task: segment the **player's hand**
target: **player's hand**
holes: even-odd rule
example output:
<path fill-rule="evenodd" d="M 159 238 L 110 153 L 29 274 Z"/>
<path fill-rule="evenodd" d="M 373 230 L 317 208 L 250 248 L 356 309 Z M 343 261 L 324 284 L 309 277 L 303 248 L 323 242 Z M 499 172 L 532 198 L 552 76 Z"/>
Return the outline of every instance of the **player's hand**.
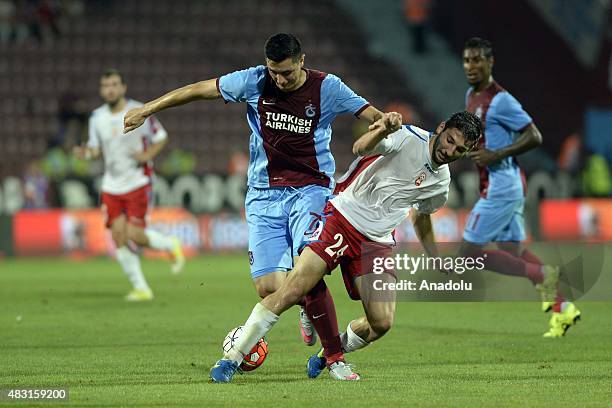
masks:
<path fill-rule="evenodd" d="M 147 152 L 138 152 L 131 154 L 131 157 L 141 164 L 149 162 L 151 159 L 151 158 Z"/>
<path fill-rule="evenodd" d="M 136 108 L 129 110 L 126 114 L 124 118 L 124 133 L 127 133 L 139 127 L 143 124 L 147 117 L 144 113 L 144 110 L 141 106 L 140 108 Z"/>
<path fill-rule="evenodd" d="M 73 154 L 77 159 L 84 160 L 87 158 L 87 149 L 89 149 L 85 146 L 74 146 L 73 149 Z"/>
<path fill-rule="evenodd" d="M 369 131 L 373 131 L 377 130 L 382 129 L 385 127 L 384 121 L 384 117 L 380 119 L 379 119 L 371 124 L 369 125 L 368 129 Z"/>
<path fill-rule="evenodd" d="M 468 157 L 472 159 L 479 166 L 483 167 L 498 161 L 502 159 L 501 158 L 496 151 L 485 149 L 480 149 L 468 153 Z"/>
<path fill-rule="evenodd" d="M 388 132 L 392 133 L 395 132 L 401 128 L 402 124 L 402 115 L 396 112 L 388 112 L 390 113 L 385 113 L 383 116 L 383 121 L 385 122 L 385 126 Z"/>

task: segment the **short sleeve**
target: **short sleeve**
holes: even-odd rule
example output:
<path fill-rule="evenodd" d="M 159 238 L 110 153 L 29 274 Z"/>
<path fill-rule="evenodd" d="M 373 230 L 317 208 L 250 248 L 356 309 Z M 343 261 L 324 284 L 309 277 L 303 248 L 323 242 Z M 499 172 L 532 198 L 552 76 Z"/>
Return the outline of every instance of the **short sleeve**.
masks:
<path fill-rule="evenodd" d="M 146 127 L 147 125 L 148 134 L 150 138 L 153 143 L 157 143 L 167 139 L 167 132 L 160 122 L 155 116 L 152 116 L 147 119 Z"/>
<path fill-rule="evenodd" d="M 407 138 L 406 134 L 401 129 L 391 134 L 377 144 L 373 150 L 373 154 L 378 154 L 387 155 L 399 151 Z"/>
<path fill-rule="evenodd" d="M 515 132 L 523 130 L 528 125 L 532 123 L 532 119 L 527 112 L 523 109 L 521 105 L 512 95 L 507 92 L 503 92 L 495 95 L 495 106 L 493 114 L 493 119 L 494 119 L 503 126 Z"/>
<path fill-rule="evenodd" d="M 94 114 L 90 115 L 88 126 L 88 138 L 87 147 L 98 149 L 100 148 L 100 140 L 95 124 Z"/>
<path fill-rule="evenodd" d="M 370 105 L 363 97 L 358 95 L 350 88 L 341 81 L 336 75 L 328 74 L 324 80 L 324 85 L 332 94 L 332 104 L 331 109 L 334 114 L 352 113 L 357 115 Z"/>
<path fill-rule="evenodd" d="M 423 200 L 421 200 L 414 204 L 413 207 L 414 208 L 421 213 L 426 214 L 431 214 L 435 212 L 444 206 L 448 198 L 448 191 L 437 195 Z"/>
<path fill-rule="evenodd" d="M 250 96 L 254 94 L 257 89 L 259 81 L 263 78 L 265 67 L 260 66 L 234 72 L 221 76 L 217 82 L 217 88 L 226 102 L 244 102 L 248 100 Z"/>

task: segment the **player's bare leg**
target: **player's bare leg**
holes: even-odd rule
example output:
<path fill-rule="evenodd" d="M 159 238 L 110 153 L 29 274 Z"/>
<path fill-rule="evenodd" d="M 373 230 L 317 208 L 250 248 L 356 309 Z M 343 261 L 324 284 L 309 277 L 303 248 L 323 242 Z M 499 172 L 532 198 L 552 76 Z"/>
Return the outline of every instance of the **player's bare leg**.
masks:
<path fill-rule="evenodd" d="M 185 264 L 185 260 L 180 242 L 177 237 L 165 235 L 155 230 L 148 228 L 146 229 L 128 222 L 127 229 L 127 235 L 128 239 L 141 246 L 147 247 L 156 250 L 167 252 L 172 257 L 172 264 L 171 269 L 172 273 L 177 274 L 181 272 Z"/>
<path fill-rule="evenodd" d="M 306 247 L 299 258 L 295 268 L 289 273 L 279 289 L 262 300 L 260 304 L 276 315 L 279 315 L 292 306 L 298 304 L 301 300 L 328 272 L 326 263 L 317 255 L 310 248 Z"/>
<path fill-rule="evenodd" d="M 276 271 L 257 278 L 252 281 L 259 296 L 263 299 L 279 289 L 287 277 L 288 272 L 282 271 Z M 317 339 L 315 330 L 304 308 L 304 302 L 300 301 L 300 313 L 299 324 L 302 337 L 305 343 L 310 346 L 315 344 Z M 294 265 L 297 265 L 299 257 L 294 257 Z"/>
<path fill-rule="evenodd" d="M 395 299 L 388 301 L 378 301 L 370 300 L 362 302 L 366 315 L 352 321 L 347 327 L 347 332 L 341 334 L 344 352 L 351 352 L 363 347 L 370 343 L 383 337 L 391 328 L 393 324 L 396 305 Z M 353 335 L 360 337 L 356 343 Z M 366 344 L 361 346 L 364 341 Z"/>
<path fill-rule="evenodd" d="M 328 271 L 326 263 L 307 246 L 302 253 L 295 268 L 287 277 L 279 289 L 265 298 L 255 306 L 251 314 L 243 326 L 243 334 L 225 356 L 211 370 L 211 379 L 218 382 L 229 382 L 244 356 L 256 343 L 262 337 L 272 328 L 279 318 L 280 314 L 299 302 L 325 275 Z M 340 376 L 350 371 L 349 367 L 339 361 L 334 368 Z M 359 379 L 358 375 L 350 374 L 341 379 L 352 380 Z"/>
<path fill-rule="evenodd" d="M 125 215 L 121 215 L 114 220 L 111 226 L 111 234 L 117 248 L 116 254 L 117 260 L 133 286 L 133 290 L 124 298 L 128 301 L 140 301 L 153 299 L 153 294 L 142 272 L 139 256 L 132 251 L 127 245 L 128 237 L 127 219 Z"/>
<path fill-rule="evenodd" d="M 259 296 L 263 299 L 270 295 L 279 289 L 284 282 L 287 277 L 288 272 L 284 271 L 275 271 L 254 279 L 253 283 L 257 292 Z"/>
<path fill-rule="evenodd" d="M 346 331 L 339 335 L 341 342 L 341 348 L 342 352 L 346 353 L 355 351 L 365 347 L 373 341 L 377 340 L 383 336 L 389 331 L 393 324 L 395 309 L 395 292 L 391 291 L 385 294 L 384 301 L 376 300 L 371 297 L 361 300 L 366 315 L 352 321 L 348 325 Z M 325 366 L 323 354 L 327 352 L 322 348 L 319 352 L 308 359 L 307 366 L 307 373 L 310 378 L 314 378 L 320 375 Z M 357 288 L 363 287 L 369 282 L 364 282 L 365 277 L 361 276 L 355 279 Z M 395 280 L 394 276 L 388 275 L 383 276 Z"/>

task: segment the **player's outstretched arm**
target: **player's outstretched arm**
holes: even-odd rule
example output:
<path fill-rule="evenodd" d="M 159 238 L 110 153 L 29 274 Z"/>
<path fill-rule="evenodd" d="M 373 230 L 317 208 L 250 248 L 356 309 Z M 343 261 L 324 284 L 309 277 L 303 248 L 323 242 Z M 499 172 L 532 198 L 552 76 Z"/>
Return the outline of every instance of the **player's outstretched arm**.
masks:
<path fill-rule="evenodd" d="M 542 144 L 542 136 L 538 128 L 532 123 L 526 128 L 512 144 L 498 150 L 479 149 L 468 153 L 468 157 L 469 157 L 480 166 L 485 166 L 503 159 L 510 156 L 516 156 L 532 149 Z"/>
<path fill-rule="evenodd" d="M 422 245 L 429 256 L 438 256 L 438 252 L 435 240 L 431 218 L 430 214 L 421 213 L 417 209 L 413 208 L 410 212 L 411 219 L 414 229 L 419 240 Z"/>
<path fill-rule="evenodd" d="M 221 95 L 217 88 L 216 83 L 217 79 L 214 78 L 185 86 L 172 91 L 152 101 L 148 102 L 142 106 L 128 111 L 124 119 L 124 134 L 137 128 L 143 124 L 146 118 L 162 110 L 181 105 L 197 100 L 218 99 Z"/>
<path fill-rule="evenodd" d="M 425 251 L 429 257 L 439 257 L 439 252 L 436 243 L 430 214 L 422 213 L 417 210 L 418 209 L 413 208 L 410 213 L 412 223 L 418 238 Z M 453 271 L 447 270 L 441 270 L 442 273 L 450 274 Z"/>
<path fill-rule="evenodd" d="M 372 124 L 377 121 L 383 118 L 383 112 L 382 112 L 373 106 L 369 106 L 359 115 L 359 119 L 362 119 L 367 121 Z"/>
<path fill-rule="evenodd" d="M 353 153 L 357 155 L 366 155 L 371 153 L 379 142 L 388 136 L 401 128 L 402 118 L 400 114 L 395 112 L 392 112 L 383 114 L 383 117 L 369 126 L 369 130 L 355 141 L 353 148 Z"/>

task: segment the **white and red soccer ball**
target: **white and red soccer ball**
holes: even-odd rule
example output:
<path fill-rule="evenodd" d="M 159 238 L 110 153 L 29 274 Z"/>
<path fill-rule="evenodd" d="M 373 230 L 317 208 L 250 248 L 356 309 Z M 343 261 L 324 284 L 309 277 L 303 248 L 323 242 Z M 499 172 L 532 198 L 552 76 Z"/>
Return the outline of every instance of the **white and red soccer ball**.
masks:
<path fill-rule="evenodd" d="M 262 337 L 249 352 L 245 355 L 240 367 L 244 371 L 252 371 L 259 367 L 265 360 L 268 354 L 268 343 Z M 224 353 L 227 353 L 242 334 L 243 330 L 243 326 L 239 326 L 229 331 L 223 342 L 223 349 Z"/>

